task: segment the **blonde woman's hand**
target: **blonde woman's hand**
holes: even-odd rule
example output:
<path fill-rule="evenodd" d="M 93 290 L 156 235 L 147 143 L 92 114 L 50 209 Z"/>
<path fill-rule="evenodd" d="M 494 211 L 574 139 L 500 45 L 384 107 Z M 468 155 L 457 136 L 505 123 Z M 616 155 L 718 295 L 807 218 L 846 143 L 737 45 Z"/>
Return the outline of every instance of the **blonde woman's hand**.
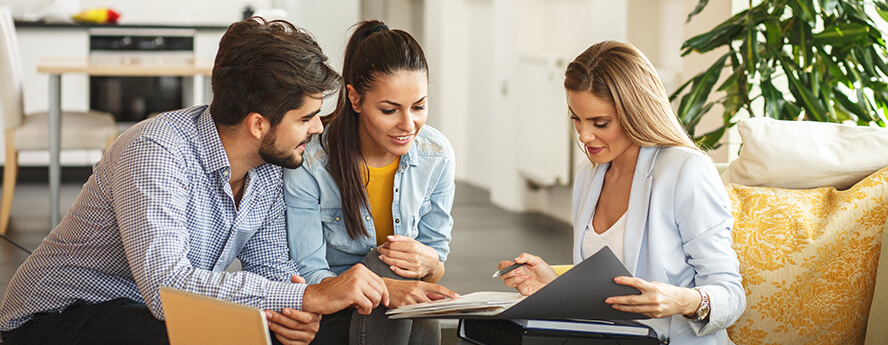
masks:
<path fill-rule="evenodd" d="M 525 264 L 501 276 L 500 277 L 506 286 L 514 288 L 521 294 L 526 296 L 534 293 L 553 280 L 558 276 L 554 269 L 539 257 L 527 253 L 523 253 L 512 261 L 503 261 L 498 264 L 498 269 L 502 269 L 515 264 Z"/>
<path fill-rule="evenodd" d="M 398 235 L 389 235 L 385 243 L 378 247 L 379 259 L 384 263 L 390 266 L 393 271 L 399 276 L 407 278 L 427 280 L 426 277 L 438 275 L 440 280 L 440 274 L 436 274 L 439 270 L 443 270 L 443 266 L 439 261 L 437 253 L 434 249 L 423 244 L 410 237 Z M 433 282 L 438 282 L 435 278 Z"/>
<path fill-rule="evenodd" d="M 654 318 L 666 317 L 677 314 L 688 315 L 694 315 L 701 302 L 700 293 L 692 289 L 681 287 L 659 282 L 651 282 L 638 278 L 621 276 L 614 279 L 617 284 L 634 287 L 641 291 L 642 295 L 617 296 L 608 298 L 604 301 L 617 310 L 642 314 Z"/>

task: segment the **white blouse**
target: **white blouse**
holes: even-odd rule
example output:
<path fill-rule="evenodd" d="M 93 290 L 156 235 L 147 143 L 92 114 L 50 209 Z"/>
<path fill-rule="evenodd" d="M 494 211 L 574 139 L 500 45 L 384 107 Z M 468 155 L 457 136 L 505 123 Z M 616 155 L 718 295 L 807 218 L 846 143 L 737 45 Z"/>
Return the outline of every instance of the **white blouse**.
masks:
<path fill-rule="evenodd" d="M 583 236 L 581 248 L 582 248 L 581 255 L 585 259 L 596 253 L 605 246 L 609 247 L 621 262 L 625 262 L 623 252 L 624 235 L 626 226 L 626 213 L 624 213 L 611 227 L 601 234 L 596 233 L 591 222 L 594 217 L 591 217 Z"/>

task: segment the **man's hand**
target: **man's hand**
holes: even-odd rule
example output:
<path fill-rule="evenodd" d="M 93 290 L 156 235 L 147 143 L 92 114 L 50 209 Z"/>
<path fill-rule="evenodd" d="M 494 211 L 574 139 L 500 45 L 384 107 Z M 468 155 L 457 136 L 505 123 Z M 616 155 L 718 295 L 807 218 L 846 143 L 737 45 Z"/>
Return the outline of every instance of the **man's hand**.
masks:
<path fill-rule="evenodd" d="M 283 344 L 291 345 L 304 344 L 309 344 L 314 338 L 319 329 L 319 323 L 322 315 L 314 313 L 285 308 L 281 313 L 269 310 L 265 311 L 270 330 L 275 333 L 275 337 Z"/>
<path fill-rule="evenodd" d="M 330 314 L 352 306 L 356 308 L 360 314 L 369 315 L 376 306 L 389 304 L 389 293 L 382 279 L 368 269 L 362 264 L 357 264 L 339 276 L 324 279 L 321 283 L 307 286 L 303 296 L 303 310 L 321 314 Z"/>
<path fill-rule="evenodd" d="M 419 281 L 414 281 L 396 280 L 387 278 L 383 278 L 391 296 L 391 302 L 389 307 L 393 308 L 408 305 L 427 302 L 434 300 L 439 300 L 447 297 L 454 298 L 459 298 L 458 294 L 440 285 Z"/>
<path fill-rule="evenodd" d="M 521 294 L 526 296 L 534 293 L 553 280 L 558 276 L 554 269 L 539 257 L 524 253 L 512 261 L 503 261 L 498 264 L 498 269 L 502 269 L 514 264 L 526 264 L 501 276 L 506 286 L 514 288 Z"/>

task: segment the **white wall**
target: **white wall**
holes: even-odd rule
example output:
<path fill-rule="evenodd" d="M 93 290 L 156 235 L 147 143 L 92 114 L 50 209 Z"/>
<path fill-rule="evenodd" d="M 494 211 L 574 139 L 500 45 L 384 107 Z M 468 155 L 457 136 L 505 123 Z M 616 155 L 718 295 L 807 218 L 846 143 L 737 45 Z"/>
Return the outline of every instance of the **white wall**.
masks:
<path fill-rule="evenodd" d="M 340 71 L 348 28 L 360 19 L 360 0 L 334 0 L 324 1 L 302 0 L 268 0 L 252 1 L 230 0 L 207 0 L 180 2 L 169 0 L 144 1 L 118 0 L 109 5 L 107 1 L 93 0 L 79 0 L 81 8 L 109 6 L 122 13 L 120 23 L 137 24 L 203 25 L 226 26 L 240 19 L 243 7 L 248 3 L 258 11 L 272 7 L 286 10 L 289 15 L 286 19 L 312 32 L 329 58 L 330 65 Z M 37 63 L 42 56 L 63 56 L 86 57 L 88 53 L 88 36 L 85 28 L 19 28 L 18 32 L 22 58 L 25 110 L 29 113 L 47 110 L 48 76 L 36 72 Z M 62 77 L 62 108 L 79 112 L 88 108 L 88 78 L 83 75 L 70 74 Z M 195 53 L 198 58 L 209 61 L 214 60 L 219 40 L 225 30 L 200 30 L 195 37 Z M 62 151 L 61 161 L 64 166 L 89 166 L 101 157 L 100 152 L 93 150 Z M 43 9 L 51 4 L 49 0 L 0 0 L 0 6 L 10 6 L 16 17 Z M 48 154 L 44 152 L 23 152 L 19 158 L 22 165 L 45 165 L 48 160 Z M 325 114 L 335 109 L 335 98 L 325 101 L 321 111 Z M 199 77 L 193 88 L 199 100 L 202 94 L 203 84 Z M 0 166 L 4 160 L 3 135 L 0 131 Z"/>
<path fill-rule="evenodd" d="M 273 0 L 271 6 L 284 9 L 289 13 L 289 21 L 309 31 L 313 34 L 326 55 L 328 56 L 330 65 L 341 73 L 347 39 L 350 34 L 349 29 L 360 20 L 361 15 L 360 0 Z M 330 114 L 335 108 L 336 96 L 324 100 L 321 115 Z"/>
<path fill-rule="evenodd" d="M 530 190 L 516 168 L 520 161 L 535 159 L 524 155 L 528 141 L 518 136 L 520 123 L 516 123 L 515 111 L 520 111 L 523 102 L 540 101 L 532 99 L 517 99 L 515 91 L 517 59 L 524 52 L 548 52 L 561 55 L 571 59 L 593 42 L 605 39 L 626 40 L 627 3 L 602 0 L 449 0 L 428 0 L 426 4 L 425 49 L 433 69 L 433 81 L 437 87 L 430 90 L 430 98 L 438 107 L 432 107 L 430 115 L 439 119 L 437 125 L 453 143 L 458 158 L 457 177 L 490 190 L 492 202 L 505 208 L 516 211 L 541 211 L 566 220 L 570 212 L 569 186 Z M 554 113 L 541 115 L 541 121 L 567 121 L 566 114 Z M 560 150 L 565 148 L 562 141 L 558 141 Z"/>
<path fill-rule="evenodd" d="M 249 3 L 255 8 L 279 7 L 288 10 L 291 21 L 315 34 L 336 69 L 340 70 L 348 29 L 360 19 L 381 18 L 392 27 L 405 29 L 416 37 L 423 46 L 430 64 L 430 124 L 442 130 L 452 142 L 457 154 L 457 178 L 489 190 L 494 203 L 513 211 L 537 211 L 570 221 L 570 189 L 567 185 L 532 189 L 517 171 L 518 161 L 535 159 L 523 155 L 527 141 L 520 137 L 514 114 L 525 104 L 534 100 L 518 99 L 514 92 L 518 56 L 527 51 L 559 54 L 570 60 L 593 43 L 606 39 L 625 40 L 637 45 L 653 62 L 669 92 L 713 61 L 719 54 L 679 56 L 680 45 L 685 39 L 708 30 L 731 15 L 733 0 L 711 0 L 705 11 L 685 25 L 687 14 L 697 5 L 698 0 L 330 0 L 284 0 L 152 1 L 118 0 L 109 5 L 123 13 L 122 23 L 159 23 L 226 24 L 239 19 L 244 6 Z M 32 10 L 46 4 L 48 0 L 0 0 L 0 4 L 12 4 L 17 11 Z M 80 0 L 83 7 L 107 6 L 107 0 Z M 719 123 L 716 115 L 700 126 L 701 130 Z M 328 100 L 323 108 L 325 113 L 331 111 L 334 101 Z M 727 154 L 715 152 L 716 161 L 726 161 Z M 202 46 L 213 46 L 213 39 L 206 39 Z"/>
<path fill-rule="evenodd" d="M 15 15 L 38 12 L 51 6 L 56 2 L 68 4 L 62 8 L 74 7 L 84 9 L 109 7 L 121 14 L 120 23 L 131 24 L 142 24 L 146 23 L 161 24 L 227 25 L 240 19 L 243 8 L 248 4 L 257 9 L 272 7 L 272 0 L 202 0 L 190 1 L 168 0 L 17 0 L 1 0 L 0 4 L 11 6 Z"/>
<path fill-rule="evenodd" d="M 453 145 L 457 159 L 456 173 L 459 178 L 466 176 L 467 165 L 461 162 L 461 157 L 467 157 L 469 147 L 464 139 L 468 128 L 473 125 L 468 116 L 468 92 L 470 85 L 470 79 L 466 72 L 469 67 L 469 47 L 467 38 L 471 35 L 468 17 L 471 3 L 460 0 L 425 0 L 424 5 L 424 51 L 430 67 L 429 106 L 429 124 L 437 128 L 447 135 Z"/>
<path fill-rule="evenodd" d="M 425 48 L 433 71 L 430 99 L 435 106 L 431 107 L 430 120 L 446 134 L 456 148 L 458 163 L 457 178 L 489 190 L 494 203 L 512 211 L 538 211 L 570 222 L 570 186 L 531 187 L 518 173 L 519 162 L 534 159 L 523 154 L 527 151 L 528 140 L 517 135 L 523 123 L 516 123 L 515 115 L 525 104 L 540 100 L 516 98 L 515 91 L 517 59 L 523 52 L 533 51 L 559 54 L 571 60 L 591 44 L 606 39 L 628 41 L 637 45 L 654 63 L 669 92 L 713 61 L 718 54 L 680 58 L 680 45 L 687 38 L 706 31 L 731 15 L 730 0 L 710 1 L 705 12 L 685 27 L 686 16 L 696 5 L 698 0 L 636 0 L 618 1 L 592 0 L 426 0 L 425 5 Z M 566 114 L 543 114 L 548 121 L 566 121 Z M 561 141 L 552 139 L 552 149 L 564 149 Z M 714 126 L 719 120 L 715 117 L 701 127 Z"/>

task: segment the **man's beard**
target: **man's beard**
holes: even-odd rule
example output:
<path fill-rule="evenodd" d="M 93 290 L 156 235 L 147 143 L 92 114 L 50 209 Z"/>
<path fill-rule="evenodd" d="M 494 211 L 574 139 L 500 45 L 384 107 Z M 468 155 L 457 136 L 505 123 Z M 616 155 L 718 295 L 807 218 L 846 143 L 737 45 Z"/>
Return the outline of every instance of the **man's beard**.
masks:
<path fill-rule="evenodd" d="M 267 163 L 290 169 L 295 169 L 301 166 L 303 161 L 302 156 L 296 153 L 295 149 L 291 150 L 286 149 L 279 150 L 275 147 L 276 135 L 276 129 L 262 140 L 259 150 L 260 157 Z"/>

